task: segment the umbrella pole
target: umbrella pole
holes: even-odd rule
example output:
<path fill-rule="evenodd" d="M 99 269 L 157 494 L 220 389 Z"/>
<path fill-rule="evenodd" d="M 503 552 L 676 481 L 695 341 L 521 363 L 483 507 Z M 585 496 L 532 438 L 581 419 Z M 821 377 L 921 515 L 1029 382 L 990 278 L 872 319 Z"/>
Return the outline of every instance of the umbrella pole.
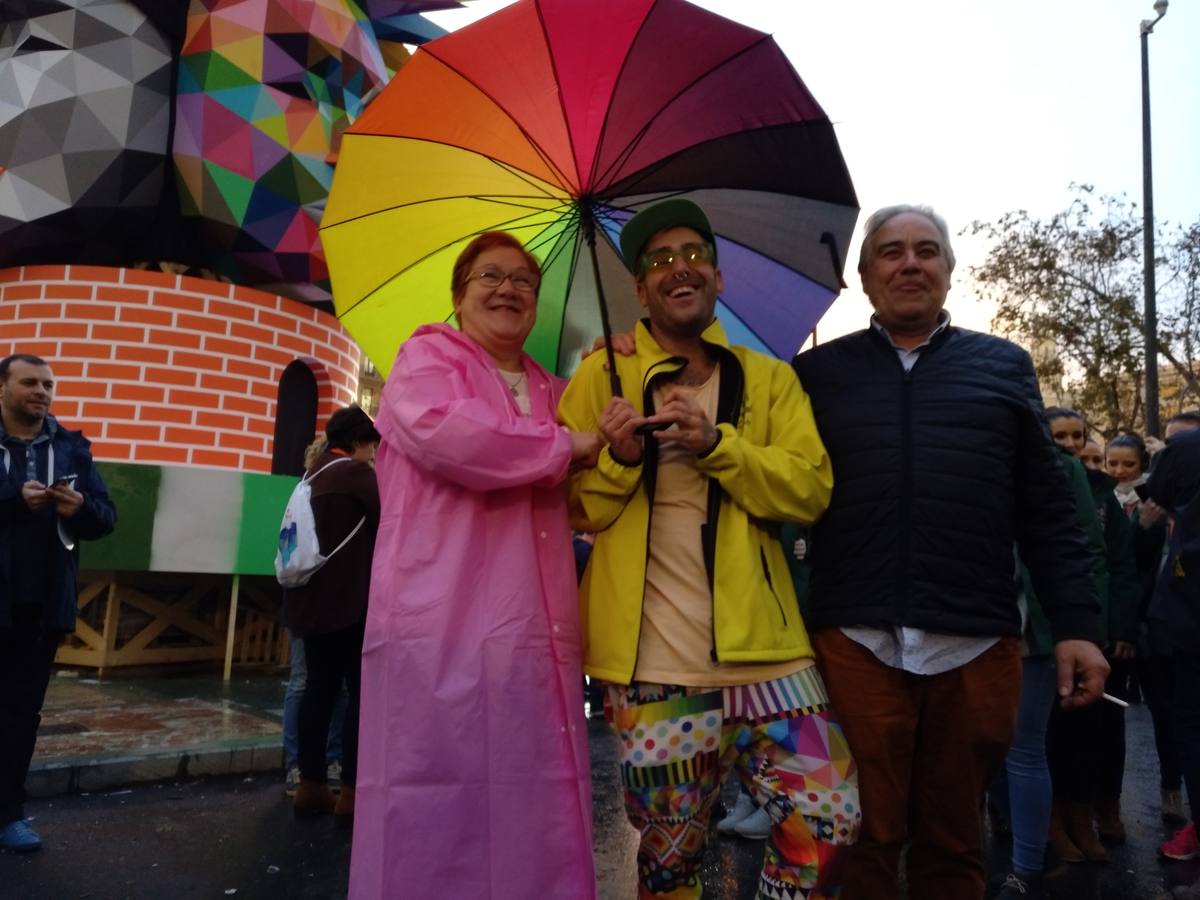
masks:
<path fill-rule="evenodd" d="M 584 208 L 583 213 L 583 222 L 585 238 L 588 246 L 599 303 L 611 392 L 613 397 L 622 397 L 623 393 L 619 376 L 616 371 L 615 357 L 612 342 L 612 334 L 608 310 L 601 279 L 596 250 L 595 222 L 590 208 Z"/>

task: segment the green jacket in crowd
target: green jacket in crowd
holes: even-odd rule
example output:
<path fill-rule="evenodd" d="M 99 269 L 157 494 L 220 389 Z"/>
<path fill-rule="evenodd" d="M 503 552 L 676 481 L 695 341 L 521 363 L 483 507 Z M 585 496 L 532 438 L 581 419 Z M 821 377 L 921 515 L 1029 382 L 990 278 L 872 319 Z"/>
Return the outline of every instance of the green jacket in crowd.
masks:
<path fill-rule="evenodd" d="M 1069 451 L 1063 450 L 1061 462 L 1076 499 L 1077 511 L 1093 553 L 1092 579 L 1102 604 L 1100 635 L 1102 646 L 1106 647 L 1119 640 L 1135 643 L 1138 637 L 1138 611 L 1141 586 L 1134 553 L 1134 535 L 1128 519 L 1114 493 L 1115 480 L 1102 472 L 1088 471 Z M 1027 570 L 1021 564 L 1020 571 L 1029 611 L 1026 638 L 1030 656 L 1047 655 L 1054 652 L 1049 623 L 1036 598 Z"/>

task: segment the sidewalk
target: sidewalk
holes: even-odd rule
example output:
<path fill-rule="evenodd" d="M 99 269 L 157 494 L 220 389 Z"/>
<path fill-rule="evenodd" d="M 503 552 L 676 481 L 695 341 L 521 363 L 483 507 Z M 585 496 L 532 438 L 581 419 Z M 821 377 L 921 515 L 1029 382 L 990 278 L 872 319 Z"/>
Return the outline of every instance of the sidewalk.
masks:
<path fill-rule="evenodd" d="M 281 720 L 287 673 L 253 671 L 223 682 L 217 669 L 171 674 L 134 669 L 120 672 L 101 681 L 85 671 L 56 667 L 48 691 L 27 787 L 30 797 L 51 797 L 69 793 L 101 791 L 137 783 L 211 775 L 282 771 Z"/>

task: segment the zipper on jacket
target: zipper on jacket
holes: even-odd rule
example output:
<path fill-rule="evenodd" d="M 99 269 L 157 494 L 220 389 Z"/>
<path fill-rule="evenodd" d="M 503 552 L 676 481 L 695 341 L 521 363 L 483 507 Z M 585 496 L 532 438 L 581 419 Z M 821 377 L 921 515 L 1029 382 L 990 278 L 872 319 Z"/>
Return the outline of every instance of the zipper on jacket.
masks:
<path fill-rule="evenodd" d="M 764 574 L 769 588 L 779 610 L 782 620 L 784 626 L 789 625 L 784 607 L 774 587 L 767 560 L 764 549 L 760 546 L 760 558 Z"/>
<path fill-rule="evenodd" d="M 644 572 L 649 559 L 650 539 L 657 468 L 657 445 L 653 457 L 653 467 L 647 464 L 651 462 L 648 450 L 652 438 L 643 437 L 642 463 L 643 467 L 642 483 L 648 497 L 647 516 L 643 562 L 643 590 L 640 601 L 634 660 L 629 679 L 632 682 L 636 673 L 640 652 L 640 639 L 644 617 L 645 591 L 645 581 Z M 652 414 L 653 409 L 651 380 L 656 376 L 652 374 L 657 367 L 673 363 L 687 363 L 682 357 L 669 357 L 650 366 L 643 378 L 643 414 Z"/>
<path fill-rule="evenodd" d="M 893 607 L 897 620 L 895 625 L 900 626 L 906 617 L 909 603 L 911 555 L 911 512 L 913 505 L 913 468 L 912 425 L 911 421 L 913 384 L 911 369 L 904 371 L 901 387 L 901 434 L 902 448 L 900 510 L 899 522 L 900 530 L 900 550 L 898 557 L 897 595 Z"/>
<path fill-rule="evenodd" d="M 717 650 L 717 624 L 715 586 L 716 548 L 720 508 L 725 492 L 716 479 L 710 478 L 707 502 L 707 515 L 705 524 L 702 528 L 702 549 L 710 587 L 712 632 L 711 659 L 715 665 L 721 664 Z M 741 417 L 745 378 L 744 371 L 735 354 L 726 348 L 713 344 L 720 363 L 725 367 L 718 388 L 718 407 L 715 425 L 728 421 L 736 429 Z M 727 409 L 722 409 L 722 400 L 726 401 Z"/>

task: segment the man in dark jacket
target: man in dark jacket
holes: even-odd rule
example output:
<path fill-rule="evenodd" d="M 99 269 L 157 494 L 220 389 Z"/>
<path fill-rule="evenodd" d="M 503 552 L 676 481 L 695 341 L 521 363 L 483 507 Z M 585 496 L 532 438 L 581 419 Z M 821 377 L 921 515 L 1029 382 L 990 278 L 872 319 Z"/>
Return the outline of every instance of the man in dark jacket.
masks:
<path fill-rule="evenodd" d="M 4 466 L 0 489 L 0 848 L 15 851 L 39 850 L 41 839 L 23 818 L 24 783 L 30 764 L 52 663 L 63 636 L 74 630 L 77 607 L 78 540 L 97 539 L 112 531 L 117 517 L 103 480 L 93 464 L 88 442 L 81 433 L 63 428 L 49 412 L 55 386 L 53 373 L 45 361 L 33 355 L 13 355 L 0 360 L 0 465 Z"/>
<path fill-rule="evenodd" d="M 943 308 L 954 260 L 946 225 L 931 209 L 903 206 L 881 210 L 868 219 L 859 265 L 863 286 L 875 310 L 870 327 L 802 354 L 794 362 L 835 468 L 832 505 L 814 529 L 809 618 L 819 663 L 860 771 L 864 828 L 848 868 L 843 900 L 896 898 L 899 854 L 908 840 L 908 896 L 970 900 L 985 893 L 978 808 L 983 792 L 1002 762 L 1013 731 L 1020 684 L 1019 612 L 1012 549 L 1016 541 L 1053 627 L 1062 705 L 1077 706 L 1099 698 L 1108 668 L 1095 640 L 1099 604 L 1090 580 L 1090 556 L 1048 431 L 1030 357 L 1009 341 L 952 327 Z"/>

